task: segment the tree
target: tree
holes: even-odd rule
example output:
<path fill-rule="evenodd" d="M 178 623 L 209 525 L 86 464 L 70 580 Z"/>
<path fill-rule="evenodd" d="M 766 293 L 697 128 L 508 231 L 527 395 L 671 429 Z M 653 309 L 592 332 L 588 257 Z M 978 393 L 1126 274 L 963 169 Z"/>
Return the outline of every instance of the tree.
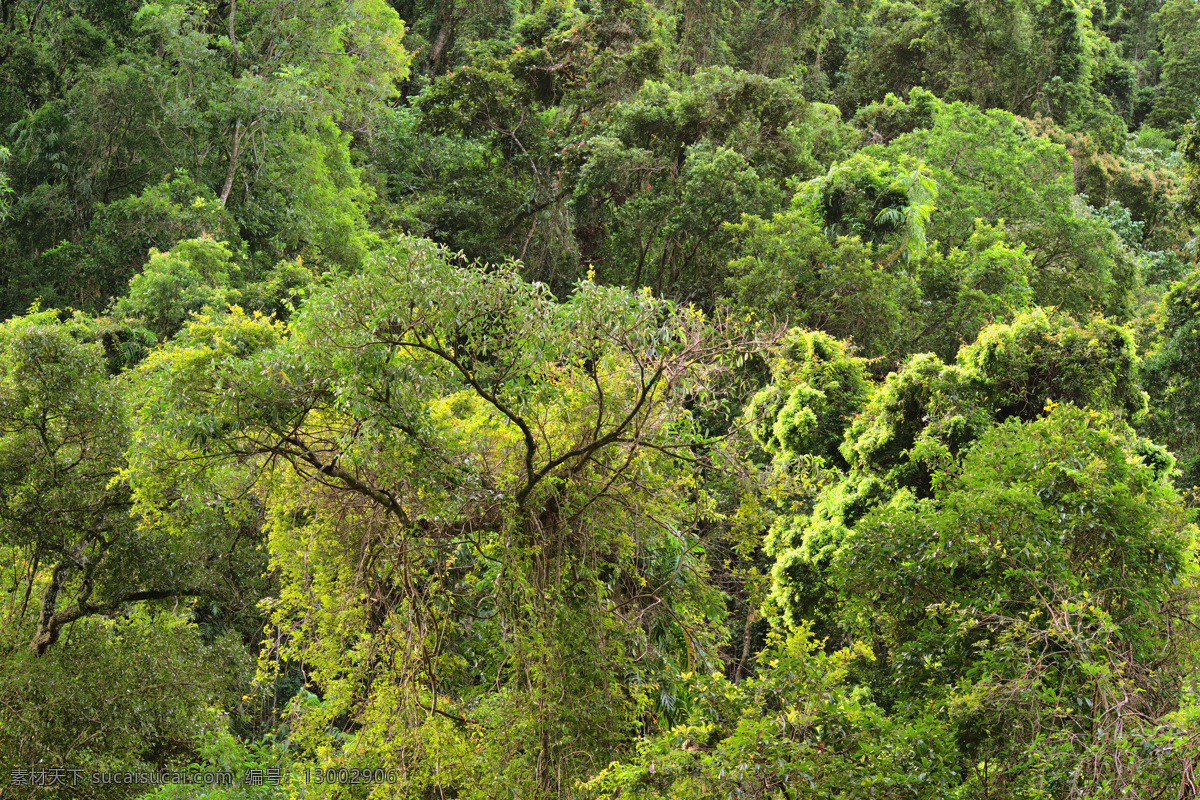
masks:
<path fill-rule="evenodd" d="M 1027 422 L 1015 418 L 985 433 L 958 463 L 950 462 L 935 477 L 932 496 L 922 501 L 905 492 L 865 515 L 834 559 L 833 577 L 849 628 L 886 657 L 886 673 L 894 682 L 894 713 L 903 717 L 940 705 L 955 729 L 964 786 L 994 796 L 1024 797 L 1041 790 L 1065 797 L 1163 793 L 1181 785 L 1187 735 L 1172 729 L 1171 715 L 1187 697 L 1194 644 L 1185 627 L 1177 627 L 1195 588 L 1195 527 L 1169 480 L 1174 460 L 1107 415 L 1053 402 L 1046 417 Z"/>
<path fill-rule="evenodd" d="M 685 674 L 690 709 L 685 721 L 666 732 L 643 739 L 634 755 L 599 772 L 583 788 L 583 796 L 597 799 L 695 800 L 716 795 L 766 799 L 795 796 L 933 798 L 952 792 L 959 781 L 948 728 L 934 716 L 915 720 L 893 719 L 850 681 L 856 662 L 870 659 L 870 653 L 861 647 L 826 653 L 808 630 L 802 630 L 785 637 L 774 634 L 761 654 L 758 675 L 737 685 L 718 674 Z"/>
<path fill-rule="evenodd" d="M 402 239 L 355 274 L 311 295 L 290 325 L 239 315 L 197 318 L 138 368 L 145 398 L 137 410 L 141 447 L 131 467 L 142 514 L 165 523 L 249 495 L 261 498 L 270 520 L 271 550 L 283 584 L 271 616 L 283 639 L 279 656 L 302 665 L 321 703 L 295 712 L 293 735 L 332 764 L 385 763 L 402 771 L 409 785 L 545 795 L 612 756 L 634 729 L 663 651 L 704 663 L 716 646 L 709 618 L 721 616 L 721 604 L 705 585 L 693 526 L 706 505 L 694 479 L 696 434 L 684 401 L 696 404 L 724 344 L 697 312 L 678 310 L 663 301 L 584 283 L 561 305 L 544 288 L 525 283 L 510 269 L 462 265 L 429 243 Z M 344 749 L 326 731 L 347 724 L 357 732 Z"/>
<path fill-rule="evenodd" d="M 374 152 L 397 205 L 388 213 L 408 233 L 428 236 L 475 259 L 491 262 L 520 259 L 527 278 L 548 284 L 563 297 L 586 272 L 567 199 L 571 197 L 579 147 L 602 128 L 611 105 L 635 93 L 647 78 L 662 78 L 664 71 L 664 32 L 654 21 L 655 9 L 641 0 L 616 0 L 587 6 L 548 0 L 516 19 L 507 37 L 482 44 L 452 70 L 433 79 L 406 108 L 395 114 L 388 136 Z M 458 24 L 453 18 L 441 25 L 443 33 Z M 462 22 L 472 14 L 461 8 L 456 13 Z M 460 40 L 456 46 L 465 51 L 468 44 Z"/>
<path fill-rule="evenodd" d="M 938 249 L 929 250 L 917 265 L 917 279 L 920 285 L 920 306 L 909 313 L 920 315 L 920 325 L 907 348 L 912 351 L 930 351 L 946 360 L 952 359 L 963 345 L 971 343 L 990 325 L 1009 322 L 1029 308 L 1032 295 L 1033 262 L 1024 246 L 1011 247 L 1000 225 L 989 226 L 977 220 L 976 230 L 962 248 L 954 247 L 945 255 Z"/>
<path fill-rule="evenodd" d="M 241 305 L 259 313 L 273 311 L 283 319 L 291 309 L 291 300 L 303 294 L 314 278 L 311 270 L 304 268 L 302 262 L 281 262 L 272 269 L 254 274 L 244 259 L 238 259 L 225 244 L 208 237 L 181 240 L 167 254 L 151 249 L 149 262 L 141 272 L 130 279 L 128 294 L 113 304 L 112 311 L 145 326 L 161 340 L 174 335 L 192 313 L 222 310 L 231 305 Z"/>
<path fill-rule="evenodd" d="M 92 601 L 106 554 L 130 529 L 128 490 L 116 480 L 122 462 L 126 428 L 122 406 L 105 371 L 98 346 L 85 346 L 73 339 L 71 327 L 59 323 L 51 311 L 9 321 L 0 329 L 3 387 L 0 403 L 0 429 L 4 467 L 3 490 L 0 517 L 6 546 L 22 550 L 29 572 L 24 576 L 25 598 L 16 618 L 22 622 L 43 564 L 53 566 L 36 605 L 36 631 L 31 639 L 39 655 L 58 640 L 62 627 L 83 616 L 122 608 L 125 602 L 144 599 L 128 587 L 108 603 Z M 66 602 L 71 587 L 76 592 L 75 603 Z"/>
<path fill-rule="evenodd" d="M 812 622 L 800 622 L 788 635 L 773 634 L 754 678 L 736 685 L 720 675 L 685 674 L 686 714 L 671 730 L 643 739 L 636 754 L 599 772 L 583 789 L 588 797 L 696 798 L 722 794 L 766 798 L 808 793 L 836 797 L 1083 797 L 1150 796 L 1189 791 L 1195 741 L 1195 629 L 1185 624 L 1196 589 L 1194 518 L 1170 484 L 1172 459 L 1108 414 L 1050 402 L 1044 416 L 1027 421 L 1015 417 L 985 432 L 959 460 L 948 460 L 924 500 L 907 491 L 866 512 L 832 560 L 831 603 L 850 643 L 838 649 L 812 636 Z"/>
<path fill-rule="evenodd" d="M 65 298 L 94 312 L 104 308 L 153 247 L 164 250 L 203 231 L 191 231 L 168 242 L 111 241 L 105 223 L 120 223 L 130 197 L 171 194 L 180 170 L 203 188 L 192 196 L 208 197 L 233 220 L 236 234 L 273 264 L 280 256 L 357 262 L 370 244 L 364 213 L 373 195 L 350 158 L 350 137 L 370 138 L 380 104 L 393 96 L 411 58 L 399 44 L 404 30 L 394 11 L 380 0 L 349 0 L 340 3 L 160 4 L 89 3 L 80 13 L 57 2 L 34 7 L 17 3 L 5 24 L 19 59 L 5 60 L 6 86 L 31 86 L 24 98 L 5 88 L 2 120 L 13 156 L 9 174 L 18 195 L 0 241 L 0 277 L 11 290 L 9 313 L 25 309 L 36 297 Z"/>
<path fill-rule="evenodd" d="M 1182 486 L 1200 486 L 1200 399 L 1197 395 L 1200 378 L 1194 354 L 1200 345 L 1200 271 L 1194 270 L 1181 281 L 1174 284 L 1163 300 L 1163 322 L 1156 348 L 1147 358 L 1142 369 L 1143 379 L 1152 399 L 1152 412 L 1144 422 L 1148 433 L 1172 448 L 1182 459 Z"/>
<path fill-rule="evenodd" d="M 730 288 L 735 291 L 739 307 L 754 315 L 785 320 L 787 324 L 824 331 L 852 342 L 860 355 L 874 359 L 872 370 L 878 375 L 897 365 L 904 354 L 927 349 L 951 359 L 961 343 L 971 341 L 986 324 L 1006 321 L 1029 304 L 1034 268 L 1024 247 L 1007 245 L 1008 234 L 998 225 L 978 224 L 967 242 L 946 248 L 930 238 L 929 230 L 938 222 L 937 186 L 922 162 L 902 161 L 899 165 L 861 154 L 831 168 L 826 176 L 802 183 L 788 210 L 767 221 L 747 214 L 732 230 L 738 234 L 737 258 L 730 262 Z"/>
<path fill-rule="evenodd" d="M 827 476 L 827 485 L 809 506 L 779 514 L 765 542 L 775 559 L 773 588 L 765 612 L 780 625 L 798 624 L 805 619 L 828 620 L 821 609 L 829 606 L 827 569 L 866 513 L 898 496 L 930 497 L 940 471 L 968 451 L 976 440 L 998 423 L 1014 418 L 1030 422 L 1045 413 L 1047 400 L 1106 410 L 1132 418 L 1145 411 L 1145 398 L 1137 382 L 1137 359 L 1130 334 L 1120 327 L 1099 319 L 1082 328 L 1069 318 L 1035 310 L 1018 315 L 1010 325 L 994 325 L 984 330 L 974 344 L 961 348 L 956 365 L 948 365 L 932 354 L 916 354 L 855 404 L 861 409 L 846 424 L 833 466 L 848 465 L 842 473 Z M 786 431 L 790 421 L 823 414 L 821 395 L 805 391 L 791 368 L 779 369 L 774 395 L 793 398 L 789 405 L 761 402 L 752 406 L 757 431 Z M 807 455 L 796 446 L 823 445 L 815 453 L 828 452 L 829 442 L 795 436 L 779 440 L 774 457 L 786 463 Z M 841 388 L 821 386 L 824 396 L 862 396 L 850 365 L 836 373 L 848 382 Z"/>
<path fill-rule="evenodd" d="M 12 192 L 7 172 L 0 171 L 0 223 L 7 217 L 9 211 L 8 204 L 9 202 L 8 195 Z M 0 166 L 6 163 L 12 155 L 7 148 L 0 146 Z"/>
<path fill-rule="evenodd" d="M 833 108 L 807 105 L 792 82 L 725 69 L 696 71 L 677 86 L 648 80 L 637 95 L 611 107 L 611 118 L 602 131 L 570 154 L 574 173 L 572 206 L 580 236 L 580 258 L 595 265 L 603 279 L 636 289 L 649 284 L 658 292 L 700 301 L 720 293 L 731 251 L 729 225 L 745 214 L 769 216 L 782 205 L 788 178 L 817 174 L 844 147 L 844 129 Z"/>
<path fill-rule="evenodd" d="M 1185 206 L 1187 212 L 1192 218 L 1200 217 L 1200 118 L 1190 124 L 1180 142 L 1179 151 L 1183 157 L 1185 163 L 1184 174 L 1188 182 Z"/>
<path fill-rule="evenodd" d="M 191 622 L 203 600 L 213 622 L 251 617 L 265 563 L 254 550 L 258 539 L 252 519 L 208 519 L 208 526 L 181 531 L 175 537 L 143 525 L 133 512 L 130 489 L 122 474 L 130 441 L 124 382 L 107 373 L 101 327 L 82 315 L 62 321 L 58 312 L 38 312 L 0 324 L 0 562 L 0 576 L 8 588 L 0 609 L 0 763 L 7 770 L 41 764 L 98 771 L 151 771 L 185 762 L 198 745 L 199 732 L 214 726 L 207 711 L 249 682 L 249 660 L 236 636 L 212 627 L 205 636 Z M 131 788 L 84 784 L 56 786 L 59 797 L 125 797 Z"/>
<path fill-rule="evenodd" d="M 146 6 L 136 17 L 145 37 L 164 55 L 149 64 L 148 86 L 163 114 L 156 135 L 168 137 L 196 158 L 187 166 L 207 178 L 225 207 L 235 193 L 236 215 L 248 238 L 257 242 L 277 236 L 290 246 L 311 245 L 327 257 L 352 263 L 362 257 L 363 207 L 369 198 L 348 158 L 348 134 L 370 135 L 374 106 L 396 94 L 395 82 L 406 76 L 410 57 L 400 45 L 404 27 L 391 8 L 375 0 L 357 0 L 338 5 L 301 2 L 189 8 L 171 4 Z"/>
<path fill-rule="evenodd" d="M 906 307 L 916 302 L 916 287 L 912 275 L 906 274 L 895 260 L 890 264 L 877 263 L 875 249 L 857 236 L 828 238 L 812 212 L 794 201 L 793 208 L 768 219 L 745 216 L 734 230 L 739 235 L 738 258 L 730 262 L 730 288 L 735 291 L 739 308 L 758 317 L 822 331 L 850 341 L 864 355 L 882 360 L 901 352 L 910 333 Z"/>
<path fill-rule="evenodd" d="M 1155 14 L 1158 32 L 1162 40 L 1162 84 L 1147 120 L 1150 124 L 1163 129 L 1176 136 L 1185 129 L 1189 120 L 1195 118 L 1200 96 L 1200 71 L 1196 54 L 1200 41 L 1197 29 L 1200 24 L 1200 15 L 1194 5 L 1176 0 L 1166 0 Z"/>
<path fill-rule="evenodd" d="M 143 317 L 147 325 L 162 339 L 178 331 L 190 312 L 197 312 L 205 308 L 222 308 L 237 301 L 237 293 L 230 290 L 230 271 L 237 268 L 229 262 L 232 254 L 228 248 L 210 238 L 183 240 L 168 253 L 150 251 L 150 260 L 143 272 L 132 279 L 128 296 L 117 303 L 114 310 L 135 313 Z"/>
<path fill-rule="evenodd" d="M 844 468 L 848 465 L 838 450 L 849 422 L 869 400 L 873 388 L 868 380 L 865 360 L 851 356 L 844 343 L 826 334 L 792 329 L 787 335 L 772 370 L 773 382 L 754 396 L 747 408 L 747 415 L 754 421 L 753 436 L 765 450 L 784 465 L 806 456 L 818 456 L 834 467 Z"/>
<path fill-rule="evenodd" d="M 876 4 L 846 57 L 845 80 L 834 92 L 847 116 L 862 105 L 883 100 L 888 92 L 905 97 L 913 87 L 924 86 L 947 100 L 967 102 L 983 110 L 994 109 L 1029 117 L 1041 112 L 1072 130 L 1086 130 L 1105 142 L 1106 149 L 1118 151 L 1124 148 L 1125 123 L 1113 112 L 1112 104 L 1095 86 L 1104 71 L 1107 39 L 1093 27 L 1092 10 L 1058 0 L 1000 3 L 983 0 L 936 0 L 922 3 L 888 2 Z"/>
<path fill-rule="evenodd" d="M 130 427 L 120 382 L 107 373 L 103 349 L 85 316 L 60 323 L 55 312 L 41 312 L 7 321 L 0 329 L 0 450 L 4 466 L 0 490 L 0 542 L 19 556 L 25 570 L 13 574 L 15 585 L 24 587 L 19 611 L 11 608 L 14 630 L 26 630 L 37 654 L 47 653 L 70 623 L 90 616 L 119 614 L 139 602 L 194 596 L 225 596 L 229 569 L 243 554 L 235 538 L 231 547 L 193 537 L 171 540 L 143 527 L 132 513 L 129 486 L 122 478 Z"/>
<path fill-rule="evenodd" d="M 55 647 L 40 656 L 10 637 L 21 629 L 4 627 L 0 640 L 0 766 L 7 776 L 4 797 L 18 797 L 34 791 L 49 800 L 122 800 L 144 794 L 151 775 L 164 781 L 193 770 L 203 741 L 229 724 L 216 708 L 237 709 L 253 675 L 253 662 L 236 636 L 223 635 L 207 639 L 184 615 L 172 614 L 169 606 L 156 612 L 140 608 L 114 618 L 96 616 L 79 619 Z M 57 775 L 57 782 L 32 789 L 34 771 Z M 142 783 L 124 783 L 125 773 L 143 774 Z"/>
<path fill-rule="evenodd" d="M 1063 146 L 1032 132 L 1021 119 L 1001 110 L 984 111 L 963 103 L 947 103 L 922 97 L 922 106 L 932 106 L 929 122 L 897 137 L 885 145 L 867 147 L 866 154 L 895 163 L 914 157 L 927 165 L 928 175 L 938 184 L 937 210 L 930 215 L 926 236 L 946 249 L 963 246 L 974 233 L 977 218 L 990 225 L 1004 224 L 1012 247 L 1024 244 L 1034 269 L 1030 277 L 1033 303 L 1058 307 L 1078 315 L 1095 309 L 1116 317 L 1127 316 L 1130 294 L 1137 280 L 1131 264 L 1121 259 L 1112 230 L 1075 196 L 1071 162 Z"/>

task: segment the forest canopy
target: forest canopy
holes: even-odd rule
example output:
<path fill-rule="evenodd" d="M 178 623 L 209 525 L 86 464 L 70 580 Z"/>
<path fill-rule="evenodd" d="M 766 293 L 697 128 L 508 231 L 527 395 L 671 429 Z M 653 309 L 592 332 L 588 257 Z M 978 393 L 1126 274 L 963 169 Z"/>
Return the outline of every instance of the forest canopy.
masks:
<path fill-rule="evenodd" d="M 0 798 L 62 800 L 428 800 L 450 798 L 1051 798 L 1200 797 L 1200 46 L 1195 2 L 927 1 L 656 0 L 219 0 L 200 2 L 0 0 L 0 598 Z"/>

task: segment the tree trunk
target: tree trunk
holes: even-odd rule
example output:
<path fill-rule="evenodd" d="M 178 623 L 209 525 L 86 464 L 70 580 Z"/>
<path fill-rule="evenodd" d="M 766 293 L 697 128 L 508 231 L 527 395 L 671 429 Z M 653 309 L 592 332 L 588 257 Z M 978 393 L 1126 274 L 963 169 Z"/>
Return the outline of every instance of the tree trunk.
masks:
<path fill-rule="evenodd" d="M 228 168 L 227 173 L 219 199 L 222 207 L 226 206 L 227 201 L 237 169 L 240 152 L 241 142 L 241 123 L 239 118 L 235 124 Z"/>
<path fill-rule="evenodd" d="M 454 8 L 453 0 L 443 0 L 439 5 L 437 17 L 440 21 L 437 34 L 431 46 L 428 57 L 431 73 L 436 73 L 439 65 L 452 38 L 458 18 Z"/>

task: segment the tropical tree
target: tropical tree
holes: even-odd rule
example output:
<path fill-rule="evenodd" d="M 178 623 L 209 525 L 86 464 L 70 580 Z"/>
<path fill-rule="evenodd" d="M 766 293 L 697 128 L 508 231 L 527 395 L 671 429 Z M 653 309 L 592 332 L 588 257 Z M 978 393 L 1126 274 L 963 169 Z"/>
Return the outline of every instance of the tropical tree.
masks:
<path fill-rule="evenodd" d="M 601 132 L 571 152 L 575 173 L 572 204 L 580 233 L 580 258 L 595 265 L 603 279 L 635 288 L 650 284 L 657 292 L 701 300 L 721 292 L 732 238 L 727 226 L 747 213 L 767 217 L 783 206 L 788 179 L 817 175 L 845 146 L 845 127 L 832 107 L 806 104 L 794 83 L 724 68 L 698 71 L 675 86 L 647 80 L 637 95 L 615 105 Z"/>
<path fill-rule="evenodd" d="M 932 496 L 921 501 L 906 491 L 864 516 L 833 560 L 834 583 L 852 635 L 873 647 L 895 689 L 893 713 L 901 718 L 939 706 L 955 730 L 962 782 L 972 793 L 1021 798 L 1040 791 L 1063 797 L 1109 797 L 1129 792 L 1143 796 L 1177 790 L 1183 779 L 1189 734 L 1180 730 L 1171 718 L 1194 690 L 1194 642 L 1185 624 L 1195 589 L 1195 526 L 1170 480 L 1174 460 L 1134 435 L 1127 424 L 1106 414 L 1051 402 L 1047 416 L 1027 423 L 1015 417 L 986 433 L 958 463 L 951 461 L 935 474 Z"/>
<path fill-rule="evenodd" d="M 961 102 L 947 103 L 924 97 L 906 115 L 891 107 L 888 117 L 910 117 L 905 126 L 915 126 L 884 145 L 869 146 L 864 153 L 902 166 L 904 158 L 920 159 L 937 188 L 937 210 L 930 214 L 925 236 L 945 249 L 964 246 L 975 231 L 978 218 L 990 225 L 1003 225 L 1012 248 L 1024 244 L 1034 270 L 1029 276 L 1033 303 L 1057 306 L 1078 315 L 1095 309 L 1120 318 L 1128 314 L 1129 297 L 1138 279 L 1132 264 L 1121 257 L 1113 231 L 1075 195 L 1071 160 L 1063 146 L 1045 137 L 1032 135 L 1035 131 L 1019 118 L 1000 110 L 985 111 Z M 862 122 L 876 121 L 880 115 L 867 115 Z"/>
<path fill-rule="evenodd" d="M 220 520 L 171 536 L 138 524 L 123 471 L 130 438 L 123 382 L 110 376 L 98 326 L 82 316 L 61 322 L 57 312 L 38 312 L 0 324 L 0 574 L 8 589 L 0 608 L 0 763 L 7 774 L 47 764 L 69 776 L 47 790 L 47 797 L 125 797 L 132 787 L 90 783 L 91 772 L 154 771 L 182 767 L 197 750 L 202 732 L 218 727 L 213 706 L 236 707 L 235 692 L 248 686 L 252 663 L 235 631 L 256 614 L 253 604 L 265 563 L 256 553 L 257 531 L 252 519 Z M 191 624 L 204 616 L 210 623 L 206 631 Z M 4 788 L 6 798 L 29 788 Z"/>
<path fill-rule="evenodd" d="M 705 570 L 693 525 L 707 512 L 695 479 L 698 435 L 691 420 L 725 344 L 703 317 L 644 295 L 583 283 L 565 304 L 509 269 L 462 264 L 427 242 L 400 240 L 358 275 L 342 277 L 310 297 L 290 324 L 242 315 L 197 318 L 138 368 L 145 398 L 137 410 L 141 445 L 131 466 L 139 510 L 166 525 L 254 495 L 267 509 L 273 562 L 282 580 L 281 596 L 270 603 L 282 661 L 301 665 L 319 702 L 294 709 L 292 736 L 329 764 L 386 763 L 411 784 L 465 792 L 551 794 L 611 758 L 639 723 L 663 661 L 711 662 L 721 603 L 703 581 Z M 331 737 L 332 725 L 357 733 Z"/>
<path fill-rule="evenodd" d="M 1162 39 L 1162 83 L 1158 90 L 1153 109 L 1148 116 L 1149 123 L 1176 135 L 1185 129 L 1189 120 L 1194 119 L 1200 99 L 1200 69 L 1197 65 L 1195 51 L 1200 42 L 1197 32 L 1200 16 L 1194 6 L 1174 0 L 1162 3 L 1155 16 L 1158 34 Z"/>
<path fill-rule="evenodd" d="M 1 122 L 13 153 L 8 173 L 17 197 L 3 230 L 0 277 L 7 286 L 5 314 L 20 312 L 40 295 L 95 311 L 103 309 L 145 259 L 150 246 L 166 251 L 181 239 L 207 234 L 232 239 L 210 226 L 169 239 L 147 219 L 151 242 L 138 235 L 112 242 L 109 224 L 131 229 L 140 218 L 124 201 L 132 197 L 176 195 L 181 170 L 198 185 L 186 200 L 213 201 L 207 216 L 178 212 L 173 218 L 229 215 L 222 221 L 272 264 L 281 256 L 358 261 L 369 244 L 364 213 L 373 195 L 349 155 L 351 137 L 370 138 L 381 105 L 393 96 L 411 58 L 400 45 L 404 29 L 394 11 L 383 2 L 350 0 L 344 3 L 90 4 L 77 10 L 55 2 L 34 8 L 15 3 L 3 24 L 19 58 L 4 61 L 5 86 L 29 85 L 28 93 L 3 90 Z"/>
<path fill-rule="evenodd" d="M 42 312 L 8 321 L 0 329 L 0 452 L 4 466 L 0 495 L 0 527 L 5 545 L 22 566 L 11 571 L 15 586 L 21 587 L 21 602 L 9 607 L 11 631 L 22 631 L 37 654 L 47 653 L 71 623 L 89 616 L 122 614 L 133 603 L 217 593 L 221 564 L 214 569 L 194 569 L 219 557 L 218 542 L 171 541 L 138 527 L 127 482 L 121 479 L 129 433 L 127 413 L 119 382 L 108 375 L 101 343 L 86 343 L 93 335 L 85 318 L 60 323 L 55 312 Z"/>
<path fill-rule="evenodd" d="M 1194 270 L 1181 281 L 1174 284 L 1163 300 L 1164 311 L 1159 342 L 1143 366 L 1143 379 L 1152 399 L 1152 412 L 1145 421 L 1147 432 L 1172 448 L 1182 458 L 1183 476 L 1182 486 L 1200 485 L 1200 406 L 1196 393 L 1200 375 L 1194 354 L 1200 343 L 1200 272 Z"/>
<path fill-rule="evenodd" d="M 967 452 L 975 441 L 997 423 L 1015 418 L 1030 422 L 1045 414 L 1047 400 L 1106 410 L 1131 419 L 1145 411 L 1146 401 L 1137 381 L 1137 359 L 1129 332 L 1100 319 L 1083 328 L 1068 318 L 1036 310 L 1018 315 L 1010 325 L 993 325 L 983 331 L 976 342 L 961 349 L 954 366 L 929 353 L 912 356 L 880 384 L 866 390 L 861 383 L 865 363 L 827 346 L 825 359 L 838 369 L 822 368 L 820 384 L 803 376 L 811 370 L 784 359 L 776 366 L 776 385 L 764 390 L 750 406 L 754 432 L 778 461 L 793 462 L 818 454 L 843 471 L 826 476 L 827 486 L 808 506 L 779 514 L 765 543 L 775 560 L 773 585 L 766 611 L 779 625 L 800 624 L 803 619 L 827 620 L 822 609 L 830 608 L 826 570 L 866 513 L 898 496 L 930 497 L 940 471 Z M 813 422 L 827 416 L 831 398 L 853 398 L 832 404 L 846 420 L 820 429 Z M 845 431 L 837 445 L 827 438 L 840 429 Z"/>

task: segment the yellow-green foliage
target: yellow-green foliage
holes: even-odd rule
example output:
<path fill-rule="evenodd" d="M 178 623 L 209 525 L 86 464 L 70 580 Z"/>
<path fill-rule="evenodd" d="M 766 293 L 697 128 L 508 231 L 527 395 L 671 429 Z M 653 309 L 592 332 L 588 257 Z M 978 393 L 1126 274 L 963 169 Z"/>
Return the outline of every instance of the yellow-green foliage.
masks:
<path fill-rule="evenodd" d="M 701 313 L 587 282 L 564 304 L 506 271 L 457 266 L 443 251 L 422 242 L 400 239 L 358 275 L 341 278 L 311 296 L 287 325 L 233 310 L 227 315 L 198 317 L 139 367 L 139 454 L 129 469 L 144 519 L 180 528 L 217 509 L 228 516 L 261 505 L 280 594 L 265 605 L 276 642 L 265 656 L 263 680 L 275 680 L 287 664 L 303 664 L 317 701 L 293 703 L 288 718 L 292 736 L 326 766 L 357 764 L 362 752 L 396 767 L 412 786 L 442 787 L 481 796 L 546 791 L 618 751 L 649 704 L 649 683 L 664 664 L 711 664 L 722 606 L 709 585 L 694 526 L 712 510 L 701 497 L 686 445 L 698 438 L 683 400 L 694 396 L 713 368 L 710 330 Z M 337 721 L 352 716 L 361 728 L 350 740 L 336 732 Z"/>

